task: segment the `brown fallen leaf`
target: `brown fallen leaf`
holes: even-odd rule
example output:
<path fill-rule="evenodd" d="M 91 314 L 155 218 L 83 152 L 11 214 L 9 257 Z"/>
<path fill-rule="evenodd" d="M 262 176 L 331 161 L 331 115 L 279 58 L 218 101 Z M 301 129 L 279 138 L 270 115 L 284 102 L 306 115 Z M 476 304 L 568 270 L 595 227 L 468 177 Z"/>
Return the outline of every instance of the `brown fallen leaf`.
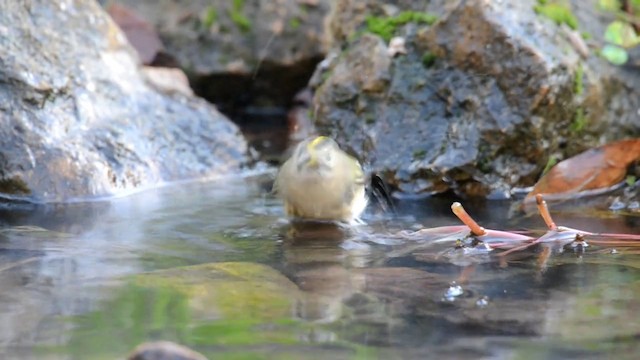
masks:
<path fill-rule="evenodd" d="M 573 157 L 559 162 L 536 183 L 533 189 L 527 196 L 527 200 L 533 199 L 536 194 L 555 194 L 570 197 L 589 190 L 607 189 L 623 181 L 627 173 L 627 168 L 635 161 L 640 160 L 640 139 L 629 139 L 615 142 L 596 148 L 588 150 Z"/>

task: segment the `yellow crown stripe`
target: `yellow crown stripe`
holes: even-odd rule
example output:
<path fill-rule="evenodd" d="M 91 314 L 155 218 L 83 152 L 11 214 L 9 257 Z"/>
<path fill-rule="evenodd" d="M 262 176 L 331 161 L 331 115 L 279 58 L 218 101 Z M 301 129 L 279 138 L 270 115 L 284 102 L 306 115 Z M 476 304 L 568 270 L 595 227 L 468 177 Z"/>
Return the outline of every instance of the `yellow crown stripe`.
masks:
<path fill-rule="evenodd" d="M 317 159 L 315 155 L 315 148 L 321 143 L 326 140 L 327 140 L 327 136 L 318 136 L 307 145 L 307 149 L 309 153 L 309 163 L 308 161 L 309 166 L 315 166 L 317 163 Z"/>

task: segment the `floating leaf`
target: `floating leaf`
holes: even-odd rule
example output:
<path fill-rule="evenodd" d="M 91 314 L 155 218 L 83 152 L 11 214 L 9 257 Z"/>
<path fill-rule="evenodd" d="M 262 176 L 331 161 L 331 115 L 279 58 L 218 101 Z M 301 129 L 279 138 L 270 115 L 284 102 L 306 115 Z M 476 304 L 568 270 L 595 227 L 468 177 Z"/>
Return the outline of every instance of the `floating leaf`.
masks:
<path fill-rule="evenodd" d="M 636 33 L 634 29 L 631 24 L 622 21 L 616 20 L 611 23 L 607 28 L 604 36 L 605 40 L 613 44 L 621 46 L 625 48 L 630 48 L 640 44 L 640 37 Z"/>
<path fill-rule="evenodd" d="M 621 65 L 625 64 L 628 60 L 628 54 L 626 50 L 618 46 L 607 44 L 602 48 L 601 55 L 605 58 L 610 62 L 615 65 Z"/>
<path fill-rule="evenodd" d="M 527 197 L 532 197 L 536 194 L 558 194 L 575 195 L 582 191 L 608 188 L 625 180 L 627 168 L 631 163 L 640 159 L 640 139 L 631 139 L 616 142 L 586 151 L 573 157 L 560 162 L 541 178 Z"/>

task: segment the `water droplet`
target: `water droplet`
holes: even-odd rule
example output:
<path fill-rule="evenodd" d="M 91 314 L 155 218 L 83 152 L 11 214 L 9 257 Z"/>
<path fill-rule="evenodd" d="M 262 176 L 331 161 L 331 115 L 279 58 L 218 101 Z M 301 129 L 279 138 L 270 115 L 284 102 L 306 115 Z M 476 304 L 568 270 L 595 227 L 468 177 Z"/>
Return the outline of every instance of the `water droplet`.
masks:
<path fill-rule="evenodd" d="M 481 307 L 479 308 L 484 308 L 488 306 L 489 304 L 489 300 L 487 296 L 483 296 L 483 297 L 477 300 L 476 302 L 476 306 Z"/>
<path fill-rule="evenodd" d="M 615 211 L 623 210 L 626 206 L 626 204 L 622 201 L 621 201 L 619 197 L 616 197 L 612 202 L 610 206 L 609 207 L 610 210 Z"/>
<path fill-rule="evenodd" d="M 444 295 L 444 300 L 449 301 L 454 301 L 456 297 L 461 296 L 464 292 L 464 291 L 461 286 L 455 284 L 455 282 L 451 284 L 451 285 L 447 290 Z"/>

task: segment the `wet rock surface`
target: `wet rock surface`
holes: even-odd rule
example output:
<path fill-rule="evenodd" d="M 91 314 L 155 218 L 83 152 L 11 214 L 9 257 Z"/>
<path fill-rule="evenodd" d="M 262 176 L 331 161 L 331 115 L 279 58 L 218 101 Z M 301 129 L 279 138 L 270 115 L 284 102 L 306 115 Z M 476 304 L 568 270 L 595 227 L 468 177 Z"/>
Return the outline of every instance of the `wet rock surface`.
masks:
<path fill-rule="evenodd" d="M 463 1 L 445 4 L 436 2 L 426 5 L 396 3 L 384 6 L 342 0 L 335 7 L 344 10 L 333 14 L 330 23 L 333 50 L 311 80 L 316 92 L 314 103 L 315 124 L 320 132 L 331 135 L 367 163 L 372 171 L 382 175 L 400 195 L 425 195 L 453 190 L 460 193 L 493 197 L 509 197 L 511 187 L 530 186 L 536 181 L 550 157 L 564 158 L 590 147 L 610 140 L 637 135 L 640 131 L 637 114 L 640 103 L 640 73 L 628 67 L 614 67 L 592 52 L 585 56 L 583 44 L 575 38 L 579 33 L 539 15 L 534 11 L 535 1 L 514 2 Z M 386 26 L 391 35 L 404 37 L 406 54 L 389 55 L 386 34 L 372 33 L 371 15 L 383 20 L 401 16 L 407 11 L 435 13 L 439 20 L 432 25 L 414 21 Z M 600 46 L 606 23 L 595 10 L 596 2 L 573 4 L 579 24 L 578 29 L 593 34 L 593 41 L 586 45 Z"/>
<path fill-rule="evenodd" d="M 116 25 L 96 2 L 87 0 L 74 2 L 34 0 L 4 4 L 0 16 L 0 33 L 4 40 L 0 44 L 0 108 L 0 196 L 47 202 L 117 195 L 169 181 L 217 176 L 238 170 L 247 160 L 247 146 L 237 127 L 205 101 L 173 91 L 164 93 L 146 82 L 135 54 Z"/>

